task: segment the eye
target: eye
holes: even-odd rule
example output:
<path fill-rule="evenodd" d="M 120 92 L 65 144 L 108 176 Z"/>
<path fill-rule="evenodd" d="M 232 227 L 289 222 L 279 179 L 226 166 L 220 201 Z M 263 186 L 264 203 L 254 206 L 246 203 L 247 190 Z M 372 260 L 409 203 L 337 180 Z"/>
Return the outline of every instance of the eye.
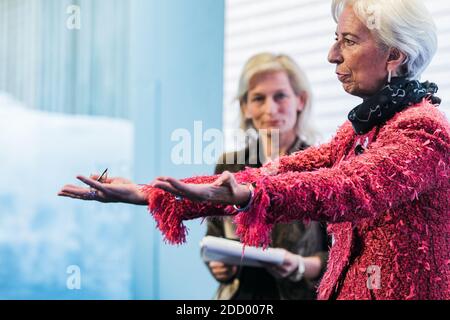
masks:
<path fill-rule="evenodd" d="M 351 46 L 355 45 L 357 43 L 349 39 L 345 38 L 344 37 L 344 41 L 346 45 Z"/>
<path fill-rule="evenodd" d="M 276 101 L 279 101 L 287 98 L 288 96 L 288 95 L 282 92 L 278 93 L 277 93 L 274 98 L 275 98 Z"/>
<path fill-rule="evenodd" d="M 262 102 L 264 99 L 264 97 L 260 96 L 255 96 L 250 100 L 253 102 Z"/>

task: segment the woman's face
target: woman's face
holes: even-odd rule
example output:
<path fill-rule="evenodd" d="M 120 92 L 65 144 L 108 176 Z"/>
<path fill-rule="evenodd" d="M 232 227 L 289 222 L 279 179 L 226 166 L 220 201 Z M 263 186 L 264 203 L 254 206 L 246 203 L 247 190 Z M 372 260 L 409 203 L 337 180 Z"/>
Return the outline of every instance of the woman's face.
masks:
<path fill-rule="evenodd" d="M 281 71 L 279 72 L 265 73 L 254 77 L 250 83 L 250 88 L 248 92 L 247 101 L 243 106 L 244 113 L 247 119 L 251 119 L 256 130 L 264 129 L 271 130 L 269 129 L 278 130 L 280 134 L 286 133 L 296 129 L 297 117 L 299 112 L 303 109 L 305 99 L 296 95 L 292 87 L 288 76 L 286 72 Z"/>
<path fill-rule="evenodd" d="M 363 98 L 367 98 L 379 91 L 386 82 L 388 72 L 387 70 L 389 54 L 389 50 L 382 48 L 377 43 L 374 36 L 367 27 L 355 14 L 351 6 L 347 6 L 341 15 L 338 22 L 336 34 L 336 40 L 329 53 L 328 59 L 330 63 L 336 64 L 336 73 L 343 86 L 344 90 L 348 93 Z"/>

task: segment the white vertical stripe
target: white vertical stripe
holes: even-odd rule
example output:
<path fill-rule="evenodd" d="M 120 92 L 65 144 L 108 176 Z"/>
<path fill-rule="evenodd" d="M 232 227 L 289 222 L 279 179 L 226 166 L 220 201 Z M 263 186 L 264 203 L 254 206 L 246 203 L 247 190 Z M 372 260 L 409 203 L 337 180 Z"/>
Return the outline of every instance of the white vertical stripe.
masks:
<path fill-rule="evenodd" d="M 126 103 L 126 86 L 128 67 L 127 54 L 129 49 L 126 45 L 129 34 L 128 2 L 123 0 L 0 0 L 0 90 L 9 93 L 29 107 L 47 111 L 70 113 L 102 115 L 127 118 L 131 115 Z M 66 23 L 68 18 L 67 7 L 73 4 L 79 4 L 81 11 L 81 30 L 67 30 Z"/>

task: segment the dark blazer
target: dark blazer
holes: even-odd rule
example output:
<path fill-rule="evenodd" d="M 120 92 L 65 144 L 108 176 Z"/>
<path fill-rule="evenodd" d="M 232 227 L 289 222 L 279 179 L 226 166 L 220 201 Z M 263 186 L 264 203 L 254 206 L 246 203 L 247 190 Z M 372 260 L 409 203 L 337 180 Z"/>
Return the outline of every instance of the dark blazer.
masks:
<path fill-rule="evenodd" d="M 318 281 L 303 280 L 296 282 L 286 279 L 276 279 L 263 268 L 247 267 L 240 267 L 236 276 L 228 282 L 220 284 L 216 298 L 220 299 L 247 300 L 280 299 L 315 299 Z M 283 248 L 293 253 L 305 256 L 318 256 L 322 259 L 323 273 L 326 267 L 328 256 L 328 241 L 325 225 L 318 222 L 312 222 L 307 225 L 301 222 L 295 222 L 288 224 L 277 224 L 272 233 L 272 242 L 271 247 Z M 246 167 L 261 167 L 264 160 L 264 155 L 257 152 L 250 152 L 250 146 L 240 151 L 225 154 L 220 158 L 214 173 L 219 174 L 225 171 L 236 172 L 240 171 Z M 235 231 L 235 226 L 230 217 L 220 218 L 215 217 L 207 219 L 207 235 L 238 240 Z M 298 138 L 288 153 L 292 153 L 309 147 Z M 246 163 L 241 163 L 244 158 Z"/>

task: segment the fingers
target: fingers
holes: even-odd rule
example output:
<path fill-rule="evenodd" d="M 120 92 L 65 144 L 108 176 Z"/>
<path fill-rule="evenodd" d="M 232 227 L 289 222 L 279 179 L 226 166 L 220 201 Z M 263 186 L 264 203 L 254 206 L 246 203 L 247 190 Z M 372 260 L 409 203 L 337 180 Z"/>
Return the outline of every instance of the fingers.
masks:
<path fill-rule="evenodd" d="M 71 194 L 75 196 L 82 196 L 86 194 L 86 193 L 90 191 L 89 189 L 71 185 L 66 185 L 61 189 L 60 193 Z"/>
<path fill-rule="evenodd" d="M 112 183 L 113 179 L 109 178 L 105 175 L 106 176 L 103 176 L 101 180 L 99 182 L 108 184 Z M 100 177 L 100 175 L 96 174 L 92 174 L 88 177 L 93 180 L 98 181 L 98 180 Z"/>
<path fill-rule="evenodd" d="M 232 179 L 234 178 L 234 175 L 232 173 L 228 171 L 224 171 L 219 177 L 213 184 L 214 185 L 220 186 L 226 184 L 230 184 Z"/>
<path fill-rule="evenodd" d="M 168 177 L 164 176 L 159 176 L 161 177 L 157 177 L 156 180 L 165 181 L 167 181 Z"/>
<path fill-rule="evenodd" d="M 107 190 L 102 183 L 92 179 L 81 176 L 77 176 L 77 179 L 90 186 L 91 187 L 103 192 L 107 192 Z"/>
<path fill-rule="evenodd" d="M 70 185 L 66 185 L 59 191 L 57 195 L 62 197 L 66 197 L 74 199 L 83 200 L 87 200 L 91 201 L 94 200 L 101 201 L 102 195 L 101 197 L 102 192 L 96 190 L 98 189 L 94 187 L 94 189 L 81 187 L 80 186 Z M 87 180 L 87 178 L 82 177 L 81 181 L 86 182 L 82 180 Z"/>
<path fill-rule="evenodd" d="M 225 275 L 226 274 L 230 274 L 235 266 L 226 265 L 221 262 L 211 262 L 210 265 L 210 267 L 215 274 L 221 274 Z"/>
<path fill-rule="evenodd" d="M 298 265 L 286 264 L 282 264 L 284 265 L 266 265 L 265 268 L 267 271 L 276 277 L 281 278 L 285 278 L 292 274 L 298 269 Z"/>
<path fill-rule="evenodd" d="M 232 193 L 232 194 L 236 194 L 239 186 L 233 174 L 234 173 L 232 173 L 228 171 L 224 171 L 221 175 L 213 184 L 215 186 L 225 186 L 229 188 Z"/>
<path fill-rule="evenodd" d="M 271 264 L 265 264 L 264 267 L 266 270 L 268 272 L 273 276 L 276 278 L 285 278 L 287 275 L 288 274 L 285 269 L 279 266 Z"/>
<path fill-rule="evenodd" d="M 98 194 L 94 192 L 92 192 L 88 190 L 73 190 L 69 188 L 66 188 L 58 192 L 58 196 L 81 200 L 96 200 Z"/>
<path fill-rule="evenodd" d="M 101 182 L 94 180 L 100 177 L 97 174 L 91 175 L 91 178 L 87 178 L 83 176 L 77 176 L 77 179 L 91 187 L 87 188 L 73 185 L 65 185 L 57 194 L 58 196 L 65 197 L 82 200 L 95 200 L 103 202 L 105 199 L 105 194 L 107 194 L 108 190 Z"/>
<path fill-rule="evenodd" d="M 199 195 L 192 191 L 194 190 L 189 189 L 189 185 L 184 183 L 177 179 L 169 177 L 159 177 L 153 182 L 152 186 L 158 188 L 176 195 L 186 197 L 184 196 L 190 195 L 192 199 L 199 197 L 197 196 Z"/>
<path fill-rule="evenodd" d="M 60 191 L 58 194 L 58 196 L 71 198 L 81 200 L 85 200 L 80 196 L 78 196 L 73 194 Z"/>
<path fill-rule="evenodd" d="M 166 180 L 169 184 L 177 190 L 183 193 L 187 191 L 187 185 L 179 180 L 174 178 L 168 177 L 167 176 Z"/>
<path fill-rule="evenodd" d="M 229 176 L 228 171 L 224 171 L 214 183 L 213 181 L 213 185 L 217 186 L 221 186 L 229 180 Z"/>
<path fill-rule="evenodd" d="M 237 266 L 233 266 L 225 265 L 224 263 L 216 261 L 213 261 L 209 263 L 211 270 L 211 271 L 216 279 L 220 281 L 225 281 L 229 279 L 236 274 L 237 270 Z"/>
<path fill-rule="evenodd" d="M 236 194 L 238 190 L 239 186 L 239 185 L 236 180 L 233 174 L 231 173 L 229 174 L 228 183 L 234 195 L 235 194 Z"/>
<path fill-rule="evenodd" d="M 225 267 L 225 264 L 223 262 L 217 261 L 211 261 L 209 264 L 210 267 L 213 268 Z"/>
<path fill-rule="evenodd" d="M 183 193 L 182 193 L 177 189 L 172 186 L 169 182 L 160 180 L 157 180 L 152 183 L 152 187 L 158 188 L 163 190 L 167 192 L 169 192 L 178 196 L 183 196 Z"/>

